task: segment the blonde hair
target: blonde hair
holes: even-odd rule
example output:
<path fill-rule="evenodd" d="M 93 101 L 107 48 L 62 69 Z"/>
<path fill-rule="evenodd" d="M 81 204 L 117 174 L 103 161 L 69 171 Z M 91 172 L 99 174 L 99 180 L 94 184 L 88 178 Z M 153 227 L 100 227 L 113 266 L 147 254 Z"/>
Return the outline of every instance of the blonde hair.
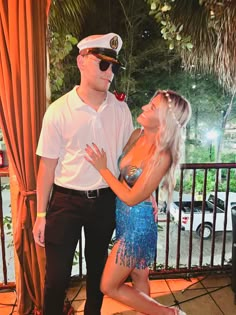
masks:
<path fill-rule="evenodd" d="M 160 163 L 161 159 L 161 154 L 164 152 L 169 151 L 171 156 L 172 162 L 170 167 L 163 179 L 160 185 L 160 188 L 167 192 L 167 204 L 169 204 L 171 200 L 176 181 L 175 178 L 175 174 L 180 162 L 183 144 L 184 142 L 184 130 L 191 116 L 191 107 L 189 102 L 183 97 L 177 93 L 173 91 L 169 90 L 161 90 L 156 92 L 152 98 L 152 101 L 157 95 L 161 95 L 163 100 L 167 106 L 162 106 L 158 107 L 160 115 L 160 127 L 157 134 L 156 139 L 156 149 L 152 158 L 151 164 L 151 168 L 156 166 Z"/>

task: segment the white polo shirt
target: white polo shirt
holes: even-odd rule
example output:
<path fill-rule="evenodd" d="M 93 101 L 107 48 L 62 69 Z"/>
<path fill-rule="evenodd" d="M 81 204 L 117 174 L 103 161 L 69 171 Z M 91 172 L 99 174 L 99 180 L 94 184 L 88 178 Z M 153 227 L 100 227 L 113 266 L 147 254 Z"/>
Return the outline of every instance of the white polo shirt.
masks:
<path fill-rule="evenodd" d="M 57 185 L 78 190 L 88 190 L 99 189 L 108 186 L 97 170 L 88 162 L 84 159 L 86 143 L 90 145 L 94 142 L 100 149 L 103 148 L 107 155 L 108 167 L 115 176 L 119 175 L 117 161 L 133 130 L 133 126 L 131 114 L 126 103 L 118 101 L 112 93 L 108 92 L 107 97 L 97 112 L 82 101 L 76 93 L 77 86 L 72 90 L 64 95 L 49 106 L 44 116 L 43 123 L 37 149 L 36 154 L 43 157 L 55 159 L 58 158 L 58 163 L 55 170 L 55 177 L 54 181 Z"/>

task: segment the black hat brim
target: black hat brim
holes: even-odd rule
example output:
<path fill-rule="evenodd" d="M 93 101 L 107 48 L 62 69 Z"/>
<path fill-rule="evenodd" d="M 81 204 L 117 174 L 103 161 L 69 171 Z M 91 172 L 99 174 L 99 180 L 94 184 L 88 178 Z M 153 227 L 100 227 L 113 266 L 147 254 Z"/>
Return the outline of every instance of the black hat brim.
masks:
<path fill-rule="evenodd" d="M 89 49 L 85 49 L 80 52 L 81 55 L 93 54 L 94 55 L 98 58 L 102 60 L 104 60 L 111 63 L 118 64 L 122 67 L 124 67 L 123 66 L 117 57 L 117 55 L 115 51 L 111 49 L 103 48 L 87 48 Z"/>

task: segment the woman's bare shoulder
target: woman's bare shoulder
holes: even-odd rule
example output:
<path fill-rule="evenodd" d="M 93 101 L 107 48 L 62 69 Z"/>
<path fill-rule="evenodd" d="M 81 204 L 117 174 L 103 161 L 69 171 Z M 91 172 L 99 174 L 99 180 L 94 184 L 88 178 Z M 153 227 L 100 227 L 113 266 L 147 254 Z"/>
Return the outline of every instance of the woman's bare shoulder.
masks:
<path fill-rule="evenodd" d="M 136 128 L 132 133 L 129 140 L 132 142 L 136 141 L 140 136 L 142 132 L 142 129 L 140 128 Z"/>
<path fill-rule="evenodd" d="M 130 137 L 127 143 L 124 148 L 124 151 L 128 148 L 140 137 L 142 130 L 141 128 L 138 128 L 134 130 L 130 136 Z"/>

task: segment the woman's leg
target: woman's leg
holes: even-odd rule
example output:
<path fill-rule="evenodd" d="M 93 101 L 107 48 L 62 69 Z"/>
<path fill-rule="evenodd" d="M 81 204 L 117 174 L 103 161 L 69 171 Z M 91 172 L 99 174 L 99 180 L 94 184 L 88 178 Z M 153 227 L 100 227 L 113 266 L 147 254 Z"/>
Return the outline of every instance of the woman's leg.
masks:
<path fill-rule="evenodd" d="M 150 292 L 149 275 L 149 268 L 141 269 L 142 270 L 138 269 L 135 268 L 131 273 L 132 283 L 133 287 L 149 296 L 150 296 Z M 144 313 L 136 312 L 136 315 L 145 315 Z"/>
<path fill-rule="evenodd" d="M 129 286 L 125 284 L 125 281 L 134 269 L 127 267 L 121 265 L 116 263 L 116 254 L 119 247 L 119 242 L 114 245 L 114 246 L 108 258 L 103 274 L 101 282 L 101 291 L 105 294 L 118 301 L 132 308 L 141 313 L 149 315 L 178 315 L 178 310 L 163 306 L 150 297 L 145 293 L 141 291 L 134 287 Z M 141 269 L 141 274 L 143 271 Z"/>
<path fill-rule="evenodd" d="M 138 290 L 143 292 L 148 295 L 150 295 L 149 275 L 149 268 L 143 269 L 137 269 L 135 268 L 131 273 L 132 283 L 134 287 Z"/>

